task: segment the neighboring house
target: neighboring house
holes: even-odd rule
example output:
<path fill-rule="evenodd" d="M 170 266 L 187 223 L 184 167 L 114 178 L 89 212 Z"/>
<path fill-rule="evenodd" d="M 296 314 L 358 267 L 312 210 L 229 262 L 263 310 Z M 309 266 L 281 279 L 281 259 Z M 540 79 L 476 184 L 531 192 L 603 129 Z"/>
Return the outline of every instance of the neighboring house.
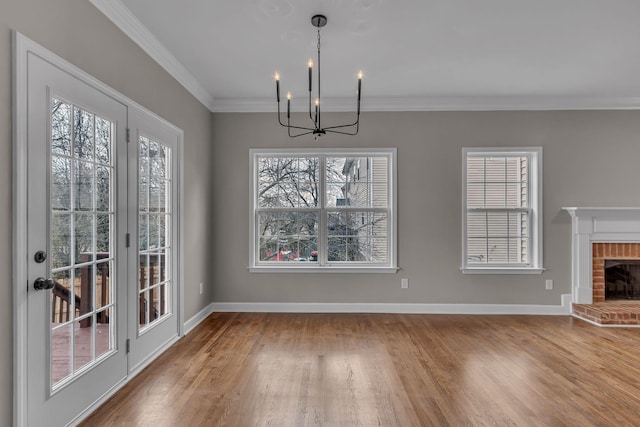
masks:
<path fill-rule="evenodd" d="M 388 186 L 387 175 L 388 165 L 386 159 L 377 157 L 346 158 L 342 172 L 345 177 L 345 184 L 343 190 L 344 199 L 340 202 L 345 206 L 366 208 L 385 207 L 388 194 Z M 379 237 L 387 235 L 388 223 L 385 218 L 370 212 L 354 212 L 347 224 L 348 229 L 346 234 L 357 242 L 357 250 L 350 253 L 353 261 L 383 260 L 388 252 L 386 239 Z"/>

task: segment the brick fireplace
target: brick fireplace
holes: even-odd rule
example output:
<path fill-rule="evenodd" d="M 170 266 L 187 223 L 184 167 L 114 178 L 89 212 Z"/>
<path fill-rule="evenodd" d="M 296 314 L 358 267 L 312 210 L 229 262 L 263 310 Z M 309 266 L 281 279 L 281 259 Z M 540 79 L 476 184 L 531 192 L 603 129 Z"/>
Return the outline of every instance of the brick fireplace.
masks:
<path fill-rule="evenodd" d="M 636 261 L 640 260 L 640 243 L 592 243 L 592 275 L 593 303 L 604 302 L 607 291 L 605 279 L 605 261 Z M 633 292 L 629 293 L 626 289 L 625 292 L 629 297 L 633 297 Z"/>
<path fill-rule="evenodd" d="M 572 207 L 564 209 L 572 216 L 572 291 L 573 313 L 578 316 L 602 325 L 640 325 L 640 301 L 605 301 L 606 286 L 605 279 L 605 264 L 609 261 L 621 262 L 640 259 L 640 208 L 588 208 Z"/>

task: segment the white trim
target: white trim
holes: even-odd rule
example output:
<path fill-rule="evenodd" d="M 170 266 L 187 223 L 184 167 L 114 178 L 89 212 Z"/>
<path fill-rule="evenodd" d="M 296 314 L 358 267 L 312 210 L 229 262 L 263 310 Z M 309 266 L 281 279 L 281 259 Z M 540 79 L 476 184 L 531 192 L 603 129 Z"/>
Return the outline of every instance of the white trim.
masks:
<path fill-rule="evenodd" d="M 561 96 L 450 96 L 422 97 L 363 97 L 361 111 L 366 112 L 396 112 L 419 111 L 542 111 L 564 110 L 631 110 L 640 109 L 640 98 L 630 97 L 583 97 Z M 243 99 L 236 99 L 216 98 L 211 112 L 276 112 L 276 104 L 274 99 L 259 98 Z M 330 112 L 347 112 L 354 111 L 353 98 L 323 98 L 323 111 Z M 292 112 L 306 112 L 304 102 L 292 104 Z"/>
<path fill-rule="evenodd" d="M 252 273 L 361 273 L 396 273 L 400 269 L 397 267 L 373 267 L 369 265 L 365 267 L 356 267 L 352 266 L 346 267 L 311 267 L 302 265 L 296 266 L 282 266 L 278 265 L 266 266 L 248 267 L 248 270 Z"/>
<path fill-rule="evenodd" d="M 13 207 L 13 319 L 13 422 L 15 426 L 26 425 L 27 415 L 27 327 L 28 322 L 27 303 L 27 256 L 27 243 L 25 238 L 27 231 L 27 119 L 27 55 L 31 42 L 12 30 L 13 60 L 13 191 L 12 197 Z"/>
<path fill-rule="evenodd" d="M 13 59 L 13 221 L 13 344 L 13 394 L 14 398 L 13 415 L 14 426 L 26 425 L 27 415 L 27 328 L 28 319 L 27 306 L 27 261 L 28 257 L 25 237 L 27 232 L 27 106 L 27 53 L 32 53 L 115 100 L 144 112 L 180 134 L 180 150 L 182 150 L 183 131 L 166 120 L 108 86 L 94 77 L 18 32 L 12 30 Z M 184 301 L 183 242 L 180 236 L 180 300 L 178 319 L 180 328 L 182 324 Z M 181 215 L 179 234 L 183 235 L 183 215 Z M 180 202 L 183 202 L 183 191 L 180 191 Z M 131 374 L 118 388 L 132 378 Z M 118 389 L 111 389 L 109 396 Z"/>
<path fill-rule="evenodd" d="M 214 312 L 213 304 L 210 303 L 184 323 L 183 330 L 185 335 L 189 333 L 202 322 L 211 314 Z"/>
<path fill-rule="evenodd" d="M 185 335 L 184 328 L 185 299 L 184 294 L 185 290 L 184 245 L 184 220 L 185 216 L 183 211 L 185 206 L 184 199 L 184 146 L 184 134 L 183 130 L 179 130 L 177 145 L 176 149 L 179 160 L 176 165 L 177 169 L 178 189 L 177 201 L 178 205 L 176 210 L 178 226 L 177 235 L 177 247 L 179 252 L 177 258 L 177 263 L 176 267 L 178 270 L 177 274 L 178 278 L 178 302 L 177 306 L 178 312 L 178 335 L 181 336 Z"/>
<path fill-rule="evenodd" d="M 67 426 L 74 426 L 80 423 L 86 418 L 95 410 L 105 402 L 111 397 L 125 385 L 126 385 L 129 379 L 125 376 L 120 382 L 115 385 L 92 404 L 84 410 L 68 423 Z"/>
<path fill-rule="evenodd" d="M 199 101 L 212 112 L 214 107 L 214 100 L 212 95 L 175 57 L 131 12 L 120 0 L 90 0 L 91 3 L 109 19 L 125 34 L 162 67 Z"/>
<path fill-rule="evenodd" d="M 572 286 L 573 302 L 580 304 L 591 304 L 593 300 L 592 275 L 592 243 L 597 242 L 619 243 L 626 242 L 640 242 L 640 207 L 563 207 L 562 209 L 568 212 L 572 219 Z"/>
<path fill-rule="evenodd" d="M 543 176 L 542 161 L 543 151 L 542 147 L 462 147 L 462 228 L 461 232 L 462 240 L 462 251 L 461 270 L 463 274 L 541 274 L 544 270 L 543 265 Z M 520 265 L 479 264 L 468 264 L 467 243 L 467 160 L 470 155 L 486 155 L 491 154 L 500 155 L 520 155 L 529 157 L 528 173 L 529 201 L 531 213 L 529 263 L 525 266 Z"/>
<path fill-rule="evenodd" d="M 211 304 L 214 312 L 264 312 L 287 313 L 379 313 L 402 314 L 450 314 L 475 315 L 571 315 L 571 295 L 562 295 L 562 305 L 532 305 L 510 304 L 431 304 L 409 303 L 262 303 L 220 302 Z"/>
<path fill-rule="evenodd" d="M 414 97 L 364 97 L 361 111 L 384 111 L 388 112 L 411 111 L 492 111 L 525 110 L 599 110 L 640 109 L 640 98 L 632 97 L 562 96 L 418 96 Z M 89 0 L 99 10 L 183 86 L 190 93 L 212 112 L 276 112 L 275 100 L 270 98 L 215 98 L 135 16 L 120 0 Z M 323 109 L 327 112 L 345 112 L 354 111 L 353 98 L 323 98 Z M 291 111 L 305 111 L 305 103 L 296 103 Z"/>
<path fill-rule="evenodd" d="M 181 337 L 177 335 L 174 335 L 163 344 L 150 354 L 134 366 L 129 367 L 128 376 L 125 381 L 128 382 L 136 375 L 163 353 L 165 351 L 179 340 Z"/>
<path fill-rule="evenodd" d="M 506 267 L 502 268 L 486 267 L 468 267 L 464 268 L 461 268 L 462 273 L 466 275 L 479 274 L 494 274 L 498 275 L 503 274 L 507 275 L 510 274 L 528 274 L 533 275 L 537 274 L 541 274 L 546 270 L 543 268 L 522 268 Z"/>
<path fill-rule="evenodd" d="M 316 273 L 320 272 L 335 273 L 397 273 L 397 260 L 397 148 L 318 148 L 314 149 L 304 148 L 294 150 L 288 149 L 249 149 L 249 183 L 250 187 L 249 196 L 249 271 L 253 273 L 309 272 Z M 324 200 L 325 194 L 324 170 L 320 170 L 319 188 L 323 190 L 319 194 L 319 206 L 308 210 L 319 214 L 318 234 L 318 263 L 283 263 L 261 262 L 258 257 L 257 240 L 258 233 L 257 214 L 257 182 L 258 178 L 257 159 L 262 156 L 267 157 L 278 157 L 315 156 L 321 159 L 321 165 L 325 164 L 323 160 L 332 155 L 347 156 L 378 156 L 387 158 L 387 187 L 388 203 L 387 208 L 361 208 L 370 209 L 385 210 L 388 214 L 389 227 L 387 232 L 388 254 L 388 261 L 384 263 L 362 262 L 328 263 L 326 259 L 327 235 L 326 226 L 323 222 L 326 211 L 331 209 Z M 285 207 L 279 211 L 286 211 Z M 359 209 L 355 206 L 352 210 Z"/>
<path fill-rule="evenodd" d="M 123 378 L 120 382 L 113 387 L 82 412 L 69 422 L 68 426 L 77 425 L 90 415 L 104 403 L 108 400 L 128 383 L 166 350 L 178 341 L 179 337 L 176 336 L 167 342 L 128 373 L 127 377 Z"/>

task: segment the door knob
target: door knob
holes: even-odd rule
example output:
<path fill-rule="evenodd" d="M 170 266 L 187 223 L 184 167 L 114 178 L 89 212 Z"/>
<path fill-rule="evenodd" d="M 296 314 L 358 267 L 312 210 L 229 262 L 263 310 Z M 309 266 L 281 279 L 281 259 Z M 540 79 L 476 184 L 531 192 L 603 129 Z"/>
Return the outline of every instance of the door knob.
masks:
<path fill-rule="evenodd" d="M 52 279 L 47 279 L 40 277 L 35 280 L 33 285 L 35 290 L 48 290 L 52 289 L 55 285 L 55 281 Z"/>

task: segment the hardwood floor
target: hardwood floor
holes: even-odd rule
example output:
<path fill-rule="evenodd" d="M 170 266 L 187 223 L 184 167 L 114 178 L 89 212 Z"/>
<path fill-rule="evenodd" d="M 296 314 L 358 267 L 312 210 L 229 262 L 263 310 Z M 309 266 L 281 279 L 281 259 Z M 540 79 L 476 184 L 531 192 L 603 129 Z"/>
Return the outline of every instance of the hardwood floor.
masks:
<path fill-rule="evenodd" d="M 89 426 L 474 426 L 640 426 L 640 329 L 600 328 L 571 317 L 426 315 L 217 313 L 212 315 L 149 366 L 81 424 Z"/>

